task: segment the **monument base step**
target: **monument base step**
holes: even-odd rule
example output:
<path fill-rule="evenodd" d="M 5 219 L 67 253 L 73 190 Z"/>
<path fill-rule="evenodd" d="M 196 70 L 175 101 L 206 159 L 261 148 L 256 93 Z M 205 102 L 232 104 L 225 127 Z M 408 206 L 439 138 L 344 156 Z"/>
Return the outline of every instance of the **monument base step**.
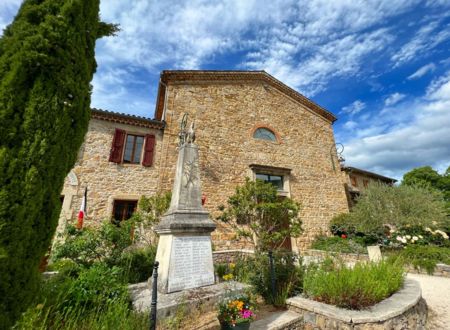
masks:
<path fill-rule="evenodd" d="M 196 309 L 200 306 L 206 311 L 214 310 L 218 301 L 228 296 L 242 293 L 250 287 L 240 282 L 229 281 L 203 287 L 185 290 L 168 294 L 163 294 L 158 292 L 157 307 L 157 318 L 164 318 L 172 316 L 181 308 Z M 128 286 L 129 291 L 132 299 L 133 308 L 138 311 L 143 312 L 150 311 L 152 291 L 147 281 L 142 283 L 134 284 Z"/>

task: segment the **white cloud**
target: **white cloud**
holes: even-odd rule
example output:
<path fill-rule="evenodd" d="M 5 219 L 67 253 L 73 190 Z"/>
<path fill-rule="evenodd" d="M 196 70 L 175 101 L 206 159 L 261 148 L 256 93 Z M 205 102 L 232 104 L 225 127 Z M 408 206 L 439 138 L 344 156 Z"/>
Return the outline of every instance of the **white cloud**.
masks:
<path fill-rule="evenodd" d="M 358 126 L 358 124 L 354 121 L 350 120 L 348 121 L 343 125 L 345 129 L 350 130 L 352 130 Z"/>
<path fill-rule="evenodd" d="M 395 54 L 391 58 L 394 63 L 394 66 L 397 67 L 405 63 L 418 58 L 419 57 L 427 55 L 429 51 L 439 44 L 449 39 L 450 37 L 450 25 L 448 24 L 441 28 L 441 20 L 435 20 L 420 28 L 410 41 L 409 41 Z"/>
<path fill-rule="evenodd" d="M 357 100 L 355 101 L 349 105 L 342 108 L 342 113 L 353 115 L 357 114 L 366 107 L 366 104 L 363 102 L 359 100 Z"/>
<path fill-rule="evenodd" d="M 417 79 L 422 77 L 428 73 L 432 72 L 436 69 L 436 65 L 434 63 L 430 63 L 423 66 L 406 78 L 409 80 Z"/>
<path fill-rule="evenodd" d="M 423 96 L 417 99 L 414 104 L 399 104 L 392 115 L 380 116 L 376 115 L 372 118 L 373 122 L 369 128 L 374 128 L 374 132 L 379 131 L 378 126 L 385 124 L 385 130 L 378 133 L 368 135 L 360 139 L 351 139 L 346 142 L 346 152 L 345 156 L 349 164 L 399 178 L 407 171 L 417 166 L 430 165 L 436 168 L 443 168 L 450 165 L 450 131 L 447 127 L 450 127 L 450 72 L 432 82 Z M 396 122 L 392 119 L 401 116 Z"/>
<path fill-rule="evenodd" d="M 396 104 L 405 98 L 406 96 L 407 95 L 403 94 L 397 92 L 388 96 L 385 100 L 385 106 L 391 106 Z"/>

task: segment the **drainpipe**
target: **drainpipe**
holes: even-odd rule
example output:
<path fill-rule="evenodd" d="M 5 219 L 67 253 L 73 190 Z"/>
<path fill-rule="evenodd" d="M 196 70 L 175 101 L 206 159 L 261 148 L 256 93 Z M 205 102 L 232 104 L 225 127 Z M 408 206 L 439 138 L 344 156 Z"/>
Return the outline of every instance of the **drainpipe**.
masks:
<path fill-rule="evenodd" d="M 168 97 L 168 87 L 160 78 L 159 83 L 163 85 L 165 89 L 164 104 L 162 117 L 162 121 L 165 121 L 166 112 Z"/>

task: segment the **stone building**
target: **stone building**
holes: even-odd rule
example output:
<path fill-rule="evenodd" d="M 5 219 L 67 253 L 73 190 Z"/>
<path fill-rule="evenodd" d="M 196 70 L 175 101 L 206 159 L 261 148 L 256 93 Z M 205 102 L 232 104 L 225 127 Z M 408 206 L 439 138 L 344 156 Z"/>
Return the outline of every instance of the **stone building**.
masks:
<path fill-rule="evenodd" d="M 348 200 L 349 208 L 354 207 L 356 199 L 364 189 L 368 187 L 371 182 L 380 182 L 388 185 L 392 185 L 398 180 L 357 168 L 348 166 L 344 166 L 340 169 L 344 172 L 344 182 Z"/>
<path fill-rule="evenodd" d="M 179 125 L 183 115 L 188 112 L 190 120 L 195 120 L 197 140 L 199 146 L 202 188 L 206 201 L 205 206 L 212 215 L 216 215 L 218 206 L 226 203 L 228 197 L 233 194 L 235 187 L 244 183 L 246 177 L 263 179 L 276 185 L 281 196 L 288 196 L 300 202 L 304 233 L 299 239 L 291 239 L 291 246 L 294 251 L 307 246 L 315 236 L 328 230 L 328 223 L 335 214 L 349 211 L 344 181 L 337 158 L 332 124 L 337 119 L 334 115 L 263 71 L 162 71 L 160 80 L 154 119 L 150 119 L 93 109 L 88 132 L 79 153 L 78 161 L 67 179 L 62 193 L 63 205 L 62 218 L 75 219 L 85 187 L 88 187 L 86 225 L 112 218 L 126 220 L 135 209 L 140 196 L 171 190 L 176 162 Z M 215 248 L 219 250 L 242 248 L 244 243 L 236 241 L 232 230 L 219 223 L 217 229 L 212 235 Z"/>

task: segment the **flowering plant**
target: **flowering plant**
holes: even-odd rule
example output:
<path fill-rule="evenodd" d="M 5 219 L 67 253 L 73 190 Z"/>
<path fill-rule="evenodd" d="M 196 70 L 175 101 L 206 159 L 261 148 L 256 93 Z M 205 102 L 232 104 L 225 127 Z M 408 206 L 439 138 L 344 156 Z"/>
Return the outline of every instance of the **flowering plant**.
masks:
<path fill-rule="evenodd" d="M 255 307 L 250 298 L 250 297 L 244 295 L 240 296 L 226 299 L 219 304 L 218 318 L 220 323 L 223 325 L 227 325 L 234 328 L 237 324 L 249 322 L 253 321 L 255 315 L 254 311 Z"/>

